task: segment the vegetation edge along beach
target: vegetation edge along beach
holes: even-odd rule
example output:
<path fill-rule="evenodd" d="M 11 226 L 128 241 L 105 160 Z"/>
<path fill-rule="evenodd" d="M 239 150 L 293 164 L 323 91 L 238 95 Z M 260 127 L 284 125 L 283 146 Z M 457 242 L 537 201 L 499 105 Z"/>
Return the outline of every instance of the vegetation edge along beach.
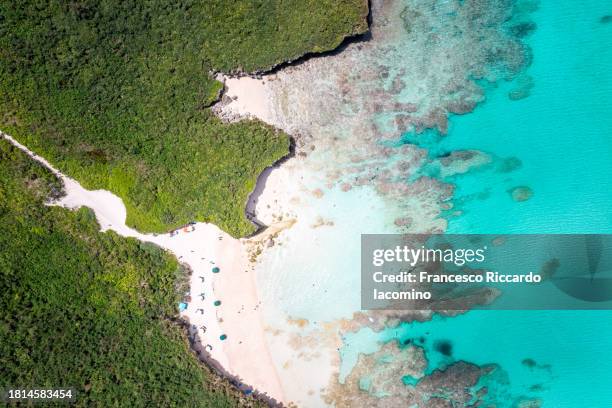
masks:
<path fill-rule="evenodd" d="M 77 211 L 44 205 L 47 199 L 63 195 L 63 184 L 52 173 L 2 138 L 0 142 L 0 246 L 4 249 L 0 255 L 0 311 L 0 387 L 20 386 L 43 387 L 65 384 L 76 388 L 76 406 L 100 405 L 105 406 L 210 406 L 221 407 L 244 406 L 265 406 L 262 402 L 246 396 L 199 362 L 190 350 L 185 331 L 177 317 L 176 305 L 186 287 L 188 271 L 170 254 L 155 245 L 120 236 L 113 232 L 102 233 L 91 210 L 83 208 Z"/>
<path fill-rule="evenodd" d="M 220 95 L 223 85 L 209 75 L 213 72 L 258 72 L 307 54 L 331 50 L 340 45 L 345 38 L 367 32 L 368 0 L 315 1 L 203 2 L 188 1 L 173 5 L 153 0 L 146 2 L 77 2 L 39 5 L 34 2 L 0 2 L 0 127 L 88 189 L 106 189 L 118 195 L 127 206 L 127 224 L 143 232 L 165 232 L 194 220 L 210 222 L 236 237 L 252 234 L 257 228 L 245 216 L 244 205 L 261 171 L 289 153 L 288 135 L 258 121 L 247 120 L 236 123 L 224 123 L 208 110 Z"/>

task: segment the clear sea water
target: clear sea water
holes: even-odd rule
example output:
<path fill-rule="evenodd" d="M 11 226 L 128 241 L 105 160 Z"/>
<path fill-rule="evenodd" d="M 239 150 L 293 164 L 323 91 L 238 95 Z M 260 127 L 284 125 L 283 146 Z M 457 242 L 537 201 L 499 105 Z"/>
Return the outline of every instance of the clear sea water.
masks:
<path fill-rule="evenodd" d="M 532 15 L 538 27 L 527 41 L 533 50 L 534 62 L 525 72 L 533 78 L 533 87 L 528 98 L 516 101 L 509 100 L 507 94 L 514 84 L 504 84 L 487 92 L 487 100 L 472 113 L 452 118 L 449 136 L 443 139 L 440 147 L 446 150 L 477 149 L 501 158 L 517 157 L 522 163 L 522 168 L 508 174 L 501 174 L 487 168 L 456 179 L 458 199 L 467 198 L 462 207 L 464 214 L 450 224 L 449 232 L 492 233 L 612 233 L 612 47 L 612 24 L 601 24 L 600 17 L 612 13 L 612 3 L 600 0 L 577 2 L 565 1 L 541 2 L 539 10 Z M 534 192 L 532 199 L 518 204 L 509 199 L 508 189 L 520 185 L 530 186 Z M 488 199 L 468 199 L 471 194 L 489 191 Z"/>
<path fill-rule="evenodd" d="M 600 21 L 603 16 L 612 14 L 612 3 L 604 0 L 564 1 L 542 1 L 533 16 L 537 28 L 527 41 L 533 50 L 534 61 L 525 73 L 534 79 L 528 98 L 510 101 L 508 94 L 515 84 L 503 84 L 487 90 L 487 100 L 471 114 L 452 117 L 449 135 L 436 147 L 440 152 L 473 148 L 494 156 L 494 163 L 448 180 L 456 184 L 456 201 L 462 215 L 449 218 L 449 233 L 612 233 L 612 23 L 605 24 Z M 429 322 L 408 324 L 378 334 L 365 329 L 348 338 L 342 353 L 344 374 L 356 360 L 355 351 L 374 352 L 385 341 L 424 337 L 423 347 L 429 360 L 429 372 L 452 361 L 463 360 L 478 364 L 497 364 L 501 368 L 491 377 L 484 380 L 489 387 L 491 399 L 498 407 L 515 406 L 521 397 L 539 398 L 547 408 L 580 407 L 612 407 L 612 374 L 609 368 L 612 362 L 612 311 L 479 311 L 452 318 L 436 318 Z M 516 186 L 529 186 L 535 194 L 529 201 L 514 202 L 507 191 Z M 499 160 L 518 157 L 522 164 L 518 170 L 507 173 L 497 171 Z M 432 348 L 437 340 L 450 341 L 453 355 L 447 358 Z M 523 364 L 524 359 L 535 360 L 536 367 Z"/>

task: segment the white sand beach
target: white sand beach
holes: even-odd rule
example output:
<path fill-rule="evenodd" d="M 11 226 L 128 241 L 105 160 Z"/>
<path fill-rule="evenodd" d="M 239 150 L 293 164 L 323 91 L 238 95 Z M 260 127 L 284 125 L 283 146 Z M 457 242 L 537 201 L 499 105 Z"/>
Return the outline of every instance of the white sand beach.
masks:
<path fill-rule="evenodd" d="M 93 210 L 102 231 L 112 230 L 120 235 L 154 243 L 172 252 L 180 262 L 188 265 L 192 271 L 190 286 L 191 301 L 181 315 L 198 328 L 198 333 L 204 349 L 209 351 L 211 358 L 215 360 L 230 374 L 238 377 L 247 385 L 279 401 L 286 401 L 266 343 L 254 274 L 248 258 L 246 241 L 233 238 L 212 224 L 198 223 L 175 234 L 143 234 L 125 225 L 126 209 L 121 199 L 109 191 L 101 190 L 92 191 L 85 189 L 76 181 L 62 174 L 43 158 L 37 155 L 8 135 L 0 132 L 1 136 L 52 171 L 64 183 L 66 195 L 58 201 L 49 204 L 74 209 L 85 206 Z M 218 273 L 212 273 L 215 267 L 220 269 Z M 225 340 L 221 340 L 222 335 L 227 336 Z M 216 306 L 215 301 L 222 302 Z"/>
<path fill-rule="evenodd" d="M 267 98 L 266 80 L 246 76 L 240 77 L 232 77 L 220 74 L 215 78 L 223 83 L 225 88 L 222 102 L 214 105 L 213 110 L 221 117 L 228 120 L 247 119 L 257 118 L 268 123 L 273 123 L 273 118 Z"/>

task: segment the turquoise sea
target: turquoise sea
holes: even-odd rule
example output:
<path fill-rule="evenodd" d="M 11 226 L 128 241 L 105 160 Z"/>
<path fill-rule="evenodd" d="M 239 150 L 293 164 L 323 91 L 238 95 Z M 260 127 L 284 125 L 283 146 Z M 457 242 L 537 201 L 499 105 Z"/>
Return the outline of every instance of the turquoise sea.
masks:
<path fill-rule="evenodd" d="M 602 17 L 612 14 L 612 3 L 603 0 L 573 1 L 542 1 L 532 17 L 537 27 L 526 40 L 533 50 L 533 63 L 516 81 L 488 87 L 485 101 L 471 113 L 451 118 L 449 135 L 428 146 L 433 154 L 469 149 L 483 151 L 493 158 L 493 162 L 447 180 L 456 185 L 454 210 L 461 210 L 460 215 L 449 215 L 449 233 L 612 233 L 612 23 L 605 23 Z M 342 353 L 344 374 L 356 360 L 355 350 L 374 352 L 381 342 L 422 338 L 430 372 L 453 361 L 463 360 L 480 365 L 495 364 L 500 367 L 481 381 L 489 388 L 489 401 L 500 407 L 515 407 L 524 397 L 540 399 L 543 407 L 612 407 L 612 374 L 608 368 L 612 363 L 612 311 L 475 311 L 453 318 L 436 317 L 428 322 L 407 324 L 377 334 L 366 328 L 347 338 Z M 523 202 L 513 201 L 508 190 L 518 186 L 528 186 L 533 192 L 531 199 Z M 508 95 L 518 84 L 528 97 L 512 101 Z M 451 352 L 446 356 L 435 350 L 434 344 L 441 341 L 448 342 Z M 511 171 L 500 171 L 503 161 L 517 163 L 521 166 Z"/>
<path fill-rule="evenodd" d="M 351 320 L 360 307 L 360 234 L 368 233 L 421 232 L 444 229 L 445 223 L 439 219 L 440 202 L 451 195 L 445 183 L 453 183 L 452 208 L 443 207 L 448 233 L 527 234 L 612 233 L 612 16 L 612 3 L 608 0 L 569 1 L 507 0 L 372 0 L 372 39 L 346 48 L 341 53 L 310 61 L 267 82 L 283 124 L 309 130 L 311 149 L 284 172 L 275 173 L 289 204 L 276 206 L 273 195 L 258 204 L 258 214 L 296 216 L 296 224 L 282 233 L 277 244 L 263 253 L 256 270 L 267 325 L 276 329 L 268 337 L 272 349 L 279 350 L 284 344 L 324 333 L 323 339 L 347 332 L 336 329 L 348 321 L 363 328 L 342 337 L 339 384 L 322 375 L 323 367 L 334 373 L 337 344 L 318 343 L 319 360 L 308 353 L 308 344 L 273 356 L 284 385 L 302 406 L 324 406 L 316 391 L 334 386 L 333 403 L 368 406 L 381 389 L 400 399 L 403 395 L 397 369 L 407 357 L 398 355 L 397 365 L 372 366 L 372 359 L 358 359 L 358 355 L 377 353 L 386 342 L 410 340 L 422 348 L 428 361 L 427 374 L 460 360 L 483 366 L 492 365 L 497 368 L 476 386 L 488 388 L 487 403 L 498 408 L 612 407 L 612 377 L 610 373 L 612 342 L 612 311 L 474 311 L 455 317 L 408 323 L 376 333 L 369 328 L 378 324 Z M 534 193 L 525 201 L 514 201 L 511 192 L 517 187 Z M 429 129 L 445 129 L 447 111 L 466 113 L 451 116 L 446 137 Z M 374 387 L 361 386 L 366 370 L 372 370 Z M 305 330 L 288 323 L 298 318 L 310 323 Z M 420 378 L 401 378 L 408 388 Z M 359 376 L 359 389 L 355 389 L 355 376 Z"/>
<path fill-rule="evenodd" d="M 612 24 L 600 22 L 602 16 L 612 14 L 612 3 L 600 0 L 577 2 L 564 0 L 555 2 L 540 2 L 539 10 L 531 15 L 538 26 L 527 41 L 533 51 L 533 63 L 518 81 L 487 90 L 486 101 L 472 113 L 452 118 L 449 134 L 440 144 L 440 150 L 474 149 L 483 151 L 499 159 L 518 158 L 522 164 L 519 169 L 506 174 L 497 172 L 494 164 L 451 180 L 457 187 L 456 197 L 464 214 L 450 223 L 448 233 L 612 233 Z M 508 98 L 508 91 L 516 87 L 515 83 L 528 76 L 533 78 L 528 98 L 513 101 Z M 521 185 L 529 186 L 534 192 L 532 199 L 522 203 L 516 203 L 509 199 L 508 189 Z"/>

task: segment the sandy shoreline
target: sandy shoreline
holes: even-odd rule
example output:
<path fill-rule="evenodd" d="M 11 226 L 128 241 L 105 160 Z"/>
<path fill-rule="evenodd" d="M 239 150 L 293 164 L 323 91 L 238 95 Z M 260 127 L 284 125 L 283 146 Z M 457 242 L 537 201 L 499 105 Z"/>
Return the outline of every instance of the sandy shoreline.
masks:
<path fill-rule="evenodd" d="M 193 227 L 193 231 L 181 230 L 173 236 L 169 234 L 143 234 L 125 225 L 126 209 L 121 199 L 110 192 L 103 190 L 90 191 L 85 189 L 76 181 L 62 174 L 43 158 L 33 153 L 10 136 L 0 132 L 1 136 L 52 171 L 64 183 L 66 195 L 56 202 L 48 203 L 72 209 L 85 206 L 93 210 L 102 231 L 112 230 L 120 235 L 154 243 L 170 251 L 183 263 L 187 264 L 192 270 L 190 281 L 190 302 L 181 315 L 196 327 L 204 349 L 231 375 L 238 377 L 246 384 L 276 400 L 285 402 L 285 397 L 266 342 L 254 272 L 248 257 L 248 243 L 244 240 L 235 239 L 212 224 L 196 223 Z M 215 267 L 219 268 L 220 273 L 212 273 Z M 221 340 L 222 335 L 228 336 L 225 340 Z"/>
<path fill-rule="evenodd" d="M 228 121 L 234 121 L 242 119 L 258 119 L 267 123 L 274 123 L 274 119 L 272 110 L 267 98 L 266 80 L 247 76 L 233 77 L 220 74 L 215 78 L 224 84 L 224 91 L 221 101 L 215 104 L 212 108 L 213 112 L 218 115 L 221 119 Z"/>

